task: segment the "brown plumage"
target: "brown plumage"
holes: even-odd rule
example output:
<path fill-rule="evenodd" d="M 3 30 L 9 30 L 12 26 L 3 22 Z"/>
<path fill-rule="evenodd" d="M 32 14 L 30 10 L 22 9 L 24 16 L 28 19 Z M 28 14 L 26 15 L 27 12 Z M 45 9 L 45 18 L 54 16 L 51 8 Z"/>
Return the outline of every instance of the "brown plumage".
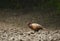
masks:
<path fill-rule="evenodd" d="M 41 25 L 36 23 L 30 23 L 32 22 L 28 23 L 28 27 L 35 31 L 43 30 L 47 30 Z"/>

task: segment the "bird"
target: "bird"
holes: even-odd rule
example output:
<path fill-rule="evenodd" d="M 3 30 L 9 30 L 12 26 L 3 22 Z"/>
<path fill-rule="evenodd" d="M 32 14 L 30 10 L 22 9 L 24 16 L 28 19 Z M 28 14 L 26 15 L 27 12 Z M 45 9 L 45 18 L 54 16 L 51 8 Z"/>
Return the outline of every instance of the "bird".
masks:
<path fill-rule="evenodd" d="M 35 31 L 44 30 L 48 30 L 45 28 L 41 25 L 37 23 L 28 22 L 30 23 L 27 24 L 29 28 Z"/>

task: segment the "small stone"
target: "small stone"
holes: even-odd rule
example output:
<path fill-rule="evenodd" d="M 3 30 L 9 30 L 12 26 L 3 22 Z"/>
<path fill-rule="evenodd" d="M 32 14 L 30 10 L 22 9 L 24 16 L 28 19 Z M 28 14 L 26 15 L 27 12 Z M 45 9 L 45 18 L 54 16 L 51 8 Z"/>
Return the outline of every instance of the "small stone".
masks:
<path fill-rule="evenodd" d="M 41 41 L 40 39 L 39 41 Z"/>
<path fill-rule="evenodd" d="M 31 34 L 34 34 L 34 32 L 31 32 Z"/>
<path fill-rule="evenodd" d="M 20 41 L 23 41 L 21 38 Z"/>
<path fill-rule="evenodd" d="M 11 40 L 16 40 L 14 38 Z"/>
<path fill-rule="evenodd" d="M 29 33 L 28 35 L 30 35 Z"/>
<path fill-rule="evenodd" d="M 30 41 L 30 39 L 27 39 L 27 41 Z"/>
<path fill-rule="evenodd" d="M 23 35 L 23 33 L 20 33 L 20 35 Z"/>

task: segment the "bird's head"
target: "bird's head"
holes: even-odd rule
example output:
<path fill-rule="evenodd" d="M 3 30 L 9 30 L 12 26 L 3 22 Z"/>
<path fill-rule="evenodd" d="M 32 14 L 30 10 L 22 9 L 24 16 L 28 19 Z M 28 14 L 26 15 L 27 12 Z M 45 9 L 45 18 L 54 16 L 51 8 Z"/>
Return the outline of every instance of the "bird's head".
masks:
<path fill-rule="evenodd" d="M 28 22 L 27 25 L 30 26 L 28 25 L 32 24 L 32 22 Z"/>

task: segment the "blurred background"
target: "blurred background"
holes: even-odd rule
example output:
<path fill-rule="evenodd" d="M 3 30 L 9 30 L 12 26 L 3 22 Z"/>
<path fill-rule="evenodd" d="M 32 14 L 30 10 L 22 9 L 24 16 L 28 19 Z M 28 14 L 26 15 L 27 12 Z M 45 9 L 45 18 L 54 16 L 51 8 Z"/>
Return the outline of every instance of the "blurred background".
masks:
<path fill-rule="evenodd" d="M 29 29 L 27 26 L 27 22 L 31 21 L 34 22 L 38 23 L 42 25 L 48 29 L 54 30 L 58 30 L 56 29 L 60 30 L 60 0 L 0 0 L 0 28 L 5 28 L 3 29 L 8 28 L 18 28 L 26 30 L 30 30 Z"/>

